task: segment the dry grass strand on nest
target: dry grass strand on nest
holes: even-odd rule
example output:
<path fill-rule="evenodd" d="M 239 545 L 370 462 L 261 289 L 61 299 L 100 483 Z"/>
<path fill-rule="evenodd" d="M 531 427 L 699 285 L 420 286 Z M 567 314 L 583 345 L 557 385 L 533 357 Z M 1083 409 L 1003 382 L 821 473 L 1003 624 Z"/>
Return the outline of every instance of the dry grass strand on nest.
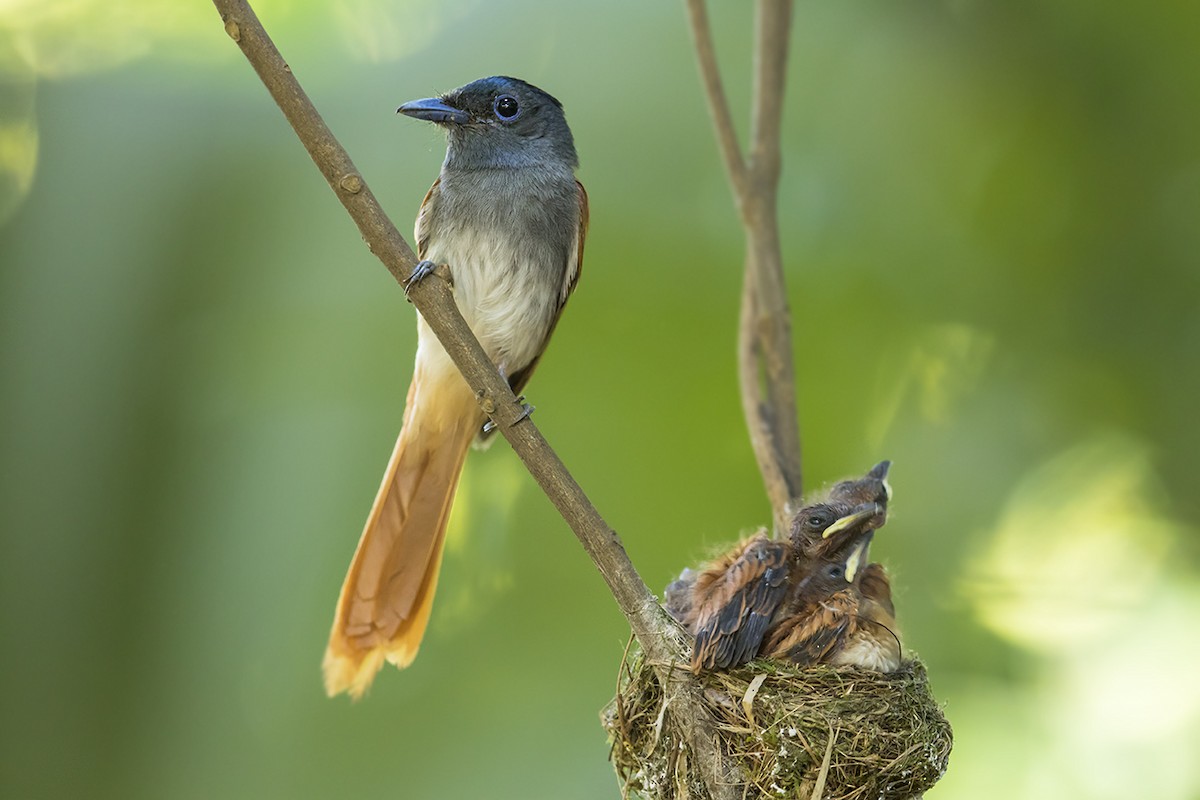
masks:
<path fill-rule="evenodd" d="M 935 783 L 945 771 L 952 743 L 952 730 L 928 687 L 925 667 L 913 659 L 889 675 L 852 668 L 798 667 L 772 662 L 755 662 L 740 670 L 702 674 L 705 703 L 721 735 L 724 748 L 740 764 L 751 788 L 746 797 L 822 797 L 828 800 L 869 800 L 917 797 Z M 699 769 L 678 736 L 653 669 L 636 649 L 623 664 L 617 695 L 601 716 L 612 742 L 611 756 L 623 788 L 623 797 L 653 799 L 709 797 Z"/>

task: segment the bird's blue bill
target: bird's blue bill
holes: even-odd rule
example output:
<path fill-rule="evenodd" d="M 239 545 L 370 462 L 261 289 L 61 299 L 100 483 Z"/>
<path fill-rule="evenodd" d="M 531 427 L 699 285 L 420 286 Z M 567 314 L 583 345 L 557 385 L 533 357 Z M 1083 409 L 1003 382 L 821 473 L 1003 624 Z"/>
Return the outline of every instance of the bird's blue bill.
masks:
<path fill-rule="evenodd" d="M 419 119 L 436 123 L 444 123 L 465 124 L 470 121 L 470 116 L 464 111 L 451 107 L 439 98 L 425 98 L 404 103 L 397 109 L 398 113 Z"/>

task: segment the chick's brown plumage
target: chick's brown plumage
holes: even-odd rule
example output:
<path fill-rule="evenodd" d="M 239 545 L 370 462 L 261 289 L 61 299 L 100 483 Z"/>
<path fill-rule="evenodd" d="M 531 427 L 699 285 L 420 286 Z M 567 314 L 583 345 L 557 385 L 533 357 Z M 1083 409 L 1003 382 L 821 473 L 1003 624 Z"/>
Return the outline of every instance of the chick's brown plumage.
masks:
<path fill-rule="evenodd" d="M 860 479 L 836 484 L 822 500 L 805 506 L 794 515 L 788 541 L 772 540 L 763 531 L 727 551 L 698 572 L 688 569 L 666 589 L 666 607 L 695 637 L 691 667 L 696 671 L 732 668 L 762 655 L 804 663 L 853 663 L 860 632 L 874 626 L 862 621 L 867 608 L 891 630 L 895 628 L 886 576 L 878 565 L 866 565 L 868 548 L 875 531 L 885 523 L 890 490 L 885 480 L 890 462 L 882 462 Z M 877 657 L 872 656 L 861 661 L 889 666 L 893 660 Z M 864 594 L 864 586 L 886 601 L 878 601 Z"/>

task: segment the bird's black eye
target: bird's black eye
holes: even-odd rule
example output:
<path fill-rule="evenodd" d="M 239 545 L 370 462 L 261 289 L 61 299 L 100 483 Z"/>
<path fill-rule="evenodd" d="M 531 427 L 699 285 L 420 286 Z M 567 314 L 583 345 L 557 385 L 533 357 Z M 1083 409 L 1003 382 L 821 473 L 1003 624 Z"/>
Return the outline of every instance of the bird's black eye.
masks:
<path fill-rule="evenodd" d="M 519 114 L 521 109 L 516 98 L 510 95 L 499 95 L 494 102 L 494 111 L 499 119 L 505 121 L 510 121 L 516 118 Z"/>
<path fill-rule="evenodd" d="M 825 527 L 827 520 L 823 515 L 818 514 L 814 514 L 807 517 L 806 524 L 811 528 L 817 529 Z"/>
<path fill-rule="evenodd" d="M 844 573 L 842 567 L 835 565 L 831 565 L 827 570 L 827 574 L 829 578 L 837 578 L 842 577 Z"/>

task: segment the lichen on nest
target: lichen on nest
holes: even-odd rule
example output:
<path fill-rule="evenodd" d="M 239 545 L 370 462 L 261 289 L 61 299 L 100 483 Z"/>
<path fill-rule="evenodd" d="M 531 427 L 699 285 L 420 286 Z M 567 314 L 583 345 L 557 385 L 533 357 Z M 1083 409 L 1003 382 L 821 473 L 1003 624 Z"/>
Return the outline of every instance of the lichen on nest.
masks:
<path fill-rule="evenodd" d="M 889 675 L 855 668 L 805 667 L 759 660 L 737 670 L 701 674 L 704 702 L 714 721 L 725 750 L 739 766 L 748 783 L 745 797 L 841 800 L 887 800 L 918 797 L 944 774 L 952 744 L 952 730 L 928 687 L 926 669 L 914 658 Z M 709 798 L 700 764 L 695 764 L 663 705 L 663 694 L 655 671 L 635 648 L 623 663 L 617 695 L 600 715 L 612 742 L 611 756 L 622 787 L 622 796 L 656 800 Z"/>

